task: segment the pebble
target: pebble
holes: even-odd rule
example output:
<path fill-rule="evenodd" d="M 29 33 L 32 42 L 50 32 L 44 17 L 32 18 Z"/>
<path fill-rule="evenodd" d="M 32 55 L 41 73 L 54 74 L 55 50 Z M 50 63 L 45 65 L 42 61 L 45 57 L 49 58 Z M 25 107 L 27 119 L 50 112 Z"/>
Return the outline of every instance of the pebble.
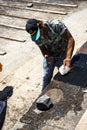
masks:
<path fill-rule="evenodd" d="M 33 3 L 29 3 L 28 2 L 27 7 L 32 7 L 33 5 Z"/>

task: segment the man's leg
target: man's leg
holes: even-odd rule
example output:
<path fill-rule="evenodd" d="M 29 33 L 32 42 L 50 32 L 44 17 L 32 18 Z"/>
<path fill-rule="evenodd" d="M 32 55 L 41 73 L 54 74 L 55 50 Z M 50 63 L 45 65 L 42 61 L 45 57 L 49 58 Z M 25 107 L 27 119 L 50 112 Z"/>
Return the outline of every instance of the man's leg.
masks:
<path fill-rule="evenodd" d="M 43 62 L 43 70 L 44 72 L 42 86 L 42 91 L 46 88 L 49 83 L 50 82 L 53 75 L 53 72 L 55 65 L 54 61 L 53 63 L 48 62 L 44 57 Z"/>

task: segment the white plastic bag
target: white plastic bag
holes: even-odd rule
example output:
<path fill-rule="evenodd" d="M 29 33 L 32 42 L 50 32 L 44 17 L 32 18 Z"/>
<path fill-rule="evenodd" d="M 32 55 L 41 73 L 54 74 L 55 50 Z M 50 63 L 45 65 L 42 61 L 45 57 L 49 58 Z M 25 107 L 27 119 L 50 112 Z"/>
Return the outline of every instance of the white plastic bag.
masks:
<path fill-rule="evenodd" d="M 59 67 L 59 71 L 61 75 L 63 75 L 67 74 L 70 70 L 71 68 L 67 66 L 62 65 L 62 66 Z"/>

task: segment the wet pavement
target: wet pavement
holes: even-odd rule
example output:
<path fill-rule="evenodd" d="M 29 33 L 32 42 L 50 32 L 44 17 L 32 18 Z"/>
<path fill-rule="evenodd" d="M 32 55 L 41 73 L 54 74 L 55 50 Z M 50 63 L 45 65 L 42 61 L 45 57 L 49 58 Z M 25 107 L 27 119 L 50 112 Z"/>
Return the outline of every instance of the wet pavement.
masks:
<path fill-rule="evenodd" d="M 38 114 L 38 111 L 36 107 L 36 100 L 29 109 L 30 110 L 26 113 L 24 115 L 20 120 L 21 122 L 27 124 L 21 129 L 16 129 L 19 130 L 51 130 L 53 128 L 55 130 L 74 130 L 79 120 L 86 109 L 87 107 L 87 95 L 84 95 L 80 87 L 68 84 L 66 84 L 62 82 L 60 82 L 53 80 L 49 85 L 47 89 L 43 94 L 47 94 L 50 95 L 51 99 L 54 101 L 54 105 L 53 106 L 50 110 L 43 112 L 44 111 L 40 111 Z M 54 93 L 54 89 L 56 89 L 56 95 L 52 94 Z M 83 110 L 82 105 L 83 104 L 85 104 L 85 108 Z M 84 96 L 86 96 L 85 98 L 85 102 L 84 100 Z M 55 103 L 55 99 L 56 97 L 56 101 Z"/>

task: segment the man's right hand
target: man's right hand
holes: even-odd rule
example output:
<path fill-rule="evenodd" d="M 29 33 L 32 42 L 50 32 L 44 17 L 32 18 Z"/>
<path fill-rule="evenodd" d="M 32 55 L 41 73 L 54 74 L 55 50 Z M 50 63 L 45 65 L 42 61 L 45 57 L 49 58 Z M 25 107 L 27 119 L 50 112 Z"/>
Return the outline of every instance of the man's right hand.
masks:
<path fill-rule="evenodd" d="M 53 63 L 54 59 L 52 56 L 45 55 L 44 57 L 49 61 L 47 62 Z"/>
<path fill-rule="evenodd" d="M 63 61 L 64 66 L 72 67 L 71 66 L 71 58 L 65 58 Z"/>

